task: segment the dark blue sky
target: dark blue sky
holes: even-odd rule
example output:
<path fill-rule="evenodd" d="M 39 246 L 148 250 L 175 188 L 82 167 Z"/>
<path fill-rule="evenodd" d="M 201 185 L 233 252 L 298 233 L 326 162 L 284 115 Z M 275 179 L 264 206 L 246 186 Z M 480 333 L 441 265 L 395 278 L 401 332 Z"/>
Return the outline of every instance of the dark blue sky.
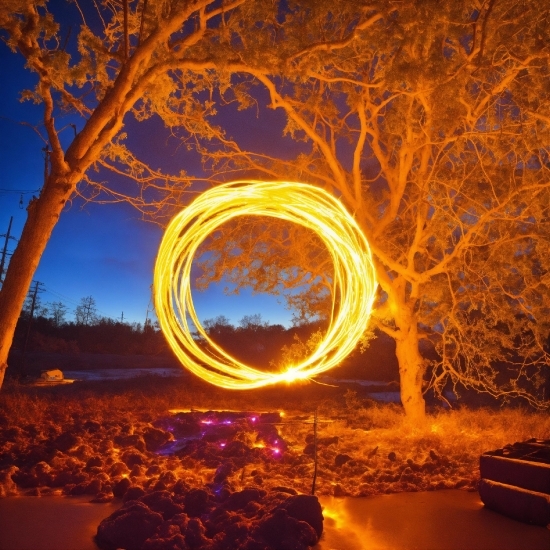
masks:
<path fill-rule="evenodd" d="M 100 315 L 120 319 L 123 311 L 125 320 L 132 322 L 143 322 L 152 305 L 150 289 L 155 257 L 163 231 L 153 224 L 140 221 L 140 214 L 127 204 L 114 205 L 84 204 L 78 199 L 66 208 L 57 224 L 34 278 L 43 283 L 45 290 L 41 295 L 43 303 L 61 301 L 70 309 L 66 320 L 73 320 L 73 311 L 81 298 L 90 295 L 94 297 Z M 26 217 L 26 207 L 33 194 L 37 195 L 42 184 L 44 171 L 43 142 L 31 126 L 40 126 L 42 115 L 41 106 L 19 102 L 19 94 L 24 87 L 32 88 L 35 81 L 32 73 L 24 69 L 24 61 L 21 56 L 13 54 L 0 42 L 0 73 L 3 84 L 0 88 L 0 235 L 6 234 L 10 217 L 14 218 L 11 234 L 16 237 L 20 236 Z M 236 296 L 225 297 L 221 288 L 210 288 L 206 293 L 195 293 L 195 306 L 201 320 L 223 314 L 236 324 L 246 314 L 261 313 L 264 320 L 274 323 L 289 324 L 291 315 L 275 297 L 262 295 L 252 297 L 248 291 Z M 262 125 L 253 116 L 243 125 L 241 120 L 240 130 L 253 142 L 257 144 L 269 139 Z M 146 131 L 130 138 L 135 142 L 142 143 L 144 150 L 162 152 L 165 141 L 148 139 Z M 67 139 L 72 137 L 72 128 L 68 125 L 61 135 Z M 273 131 L 273 120 L 267 122 L 267 127 Z M 9 251 L 13 251 L 15 242 L 10 240 Z M 186 168 L 191 172 L 195 163 L 191 162 Z M 4 243 L 4 238 L 0 237 L 0 250 Z M 58 119 L 58 129 L 65 124 Z"/>

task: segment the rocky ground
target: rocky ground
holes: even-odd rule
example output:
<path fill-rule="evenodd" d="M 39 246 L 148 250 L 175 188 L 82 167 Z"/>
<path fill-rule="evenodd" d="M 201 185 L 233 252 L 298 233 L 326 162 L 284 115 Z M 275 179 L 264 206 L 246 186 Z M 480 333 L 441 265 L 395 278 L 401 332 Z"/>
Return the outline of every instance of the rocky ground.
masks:
<path fill-rule="evenodd" d="M 0 396 L 0 495 L 89 495 L 92 503 L 121 499 L 123 507 L 99 526 L 97 540 L 101 548 L 243 548 L 249 550 L 275 548 L 307 548 L 315 544 L 322 530 L 322 514 L 316 498 L 310 496 L 314 485 L 316 495 L 355 496 L 450 488 L 477 489 L 479 453 L 517 440 L 550 436 L 550 421 L 547 416 L 523 411 L 433 411 L 425 426 L 410 426 L 396 405 L 378 405 L 347 389 L 337 393 L 324 389 L 298 388 L 254 394 L 248 398 L 202 387 L 174 386 L 183 382 L 150 379 L 125 387 L 87 384 L 80 387 L 38 390 L 17 386 L 7 387 Z"/>

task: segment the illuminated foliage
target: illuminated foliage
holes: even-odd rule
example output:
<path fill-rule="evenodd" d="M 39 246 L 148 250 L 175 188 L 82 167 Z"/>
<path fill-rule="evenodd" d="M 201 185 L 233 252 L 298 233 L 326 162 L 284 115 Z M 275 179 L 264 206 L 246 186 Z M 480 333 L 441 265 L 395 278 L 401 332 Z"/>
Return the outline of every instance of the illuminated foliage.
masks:
<path fill-rule="evenodd" d="M 492 1 L 387 2 L 382 0 L 363 4 L 336 0 L 292 2 L 279 18 L 243 28 L 239 17 L 228 20 L 240 58 L 231 67 L 243 75 L 233 80 L 240 93 L 234 99 L 269 96 L 269 106 L 286 116 L 282 140 L 295 139 L 295 154 L 276 158 L 266 150 L 247 149 L 235 139 L 227 139 L 219 149 L 203 151 L 219 178 L 247 172 L 270 178 L 274 174 L 315 183 L 335 193 L 354 214 L 371 245 L 381 289 L 375 313 L 376 326 L 395 339 L 400 368 L 402 400 L 408 415 L 419 418 L 424 414 L 423 393 L 431 387 L 440 395 L 448 383 L 500 396 L 522 396 L 536 406 L 545 406 L 541 386 L 548 370 L 550 156 L 550 41 L 546 30 L 550 22 L 550 8 L 533 1 L 496 0 Z M 266 288 L 285 294 L 264 272 L 292 273 L 294 269 L 318 282 L 328 278 L 309 235 L 287 247 L 283 225 L 258 226 L 238 239 L 233 228 L 214 242 L 216 262 L 206 263 L 202 285 L 225 276 L 256 289 Z M 298 296 L 289 292 L 290 305 L 302 307 L 299 318 L 322 315 L 327 302 L 314 299 L 318 288 Z M 229 254 L 230 249 L 241 249 L 242 255 Z"/>

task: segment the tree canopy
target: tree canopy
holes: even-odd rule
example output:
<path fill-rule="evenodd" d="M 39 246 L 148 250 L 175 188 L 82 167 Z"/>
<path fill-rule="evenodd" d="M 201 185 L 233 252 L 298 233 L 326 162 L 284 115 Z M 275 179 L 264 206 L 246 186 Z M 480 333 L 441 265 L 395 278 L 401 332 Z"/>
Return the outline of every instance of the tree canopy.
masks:
<path fill-rule="evenodd" d="M 440 393 L 447 383 L 505 396 L 523 396 L 533 403 L 543 404 L 531 390 L 539 386 L 548 367 L 549 249 L 550 127 L 548 9 L 535 2 L 500 0 L 482 2 L 464 0 L 436 2 L 300 2 L 289 7 L 281 24 L 252 27 L 238 44 L 241 88 L 250 98 L 267 93 L 271 108 L 284 112 L 287 122 L 284 132 L 299 143 L 296 156 L 283 160 L 262 152 L 246 150 L 233 140 L 217 151 L 205 151 L 215 168 L 228 174 L 245 172 L 310 181 L 333 191 L 355 215 L 370 242 L 376 260 L 381 291 L 375 321 L 377 327 L 395 339 L 400 366 L 402 401 L 410 415 L 422 416 L 422 393 L 430 386 Z M 269 287 L 273 271 L 291 273 L 298 267 L 309 281 L 331 281 L 322 252 L 308 236 L 287 246 L 288 228 L 260 222 L 255 231 L 230 228 L 216 240 L 219 260 L 205 262 L 205 282 L 231 273 L 255 288 Z M 289 292 L 290 303 L 302 306 L 304 316 L 318 312 L 323 303 L 306 292 L 301 299 Z M 241 34 L 239 19 L 230 18 L 229 27 Z M 284 293 L 280 283 L 269 288 Z M 428 346 L 433 353 L 421 353 Z"/>
<path fill-rule="evenodd" d="M 24 4 L 12 0 L 0 13 L 0 25 L 10 47 L 22 53 L 38 76 L 38 87 L 27 95 L 44 104 L 44 126 L 51 152 L 51 172 L 39 199 L 29 207 L 29 219 L 0 294 L 1 366 L 11 342 L 11 331 L 38 260 L 64 203 L 78 193 L 107 193 L 114 201 L 128 198 L 143 211 L 158 215 L 188 201 L 188 192 L 201 189 L 186 172 L 169 175 L 142 162 L 131 151 L 123 129 L 128 120 L 144 121 L 157 117 L 190 148 L 200 153 L 213 182 L 241 177 L 299 180 L 322 186 L 339 197 L 356 218 L 369 241 L 375 257 L 381 290 L 374 324 L 394 339 L 400 368 L 402 401 L 408 414 L 419 419 L 424 413 L 423 393 L 429 384 L 440 392 L 449 381 L 496 395 L 521 396 L 542 407 L 535 390 L 547 368 L 550 169 L 549 7 L 531 0 L 356 1 L 318 0 L 275 2 L 269 0 L 129 2 L 101 5 L 94 22 L 83 9 L 76 55 L 65 49 L 66 36 L 42 3 Z M 208 241 L 214 261 L 205 261 L 203 285 L 224 275 L 257 288 L 278 292 L 292 280 L 311 286 L 311 292 L 289 292 L 290 304 L 299 308 L 298 319 L 321 314 L 331 279 L 330 264 L 312 236 L 259 220 L 259 224 L 232 228 Z M 269 119 L 272 110 L 285 116 L 282 140 L 296 144 L 279 156 L 263 142 L 255 146 L 232 127 L 248 109 L 261 122 Z M 91 169 L 101 167 L 129 176 L 139 185 L 125 189 L 94 183 Z M 77 136 L 63 148 L 54 116 L 68 111 L 81 118 Z M 272 278 L 284 272 L 283 284 Z M 429 344 L 434 353 L 421 352 Z"/>

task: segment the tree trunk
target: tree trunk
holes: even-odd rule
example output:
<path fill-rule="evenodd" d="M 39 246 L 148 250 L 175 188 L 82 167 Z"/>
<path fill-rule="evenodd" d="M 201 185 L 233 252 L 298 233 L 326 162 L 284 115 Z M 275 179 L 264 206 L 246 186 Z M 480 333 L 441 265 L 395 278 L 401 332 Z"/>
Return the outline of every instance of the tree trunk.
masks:
<path fill-rule="evenodd" d="M 425 367 L 424 361 L 418 349 L 418 336 L 415 316 L 409 317 L 405 316 L 401 323 L 397 322 L 400 329 L 400 337 L 396 339 L 396 355 L 399 363 L 400 381 L 400 391 L 401 401 L 408 419 L 414 423 L 421 423 L 425 418 L 425 403 L 422 390 L 423 378 Z"/>
<path fill-rule="evenodd" d="M 18 319 L 35 272 L 50 237 L 52 231 L 67 200 L 74 190 L 76 183 L 71 181 L 70 177 L 60 177 L 51 173 L 39 198 L 33 198 L 27 208 L 28 216 L 21 237 L 10 261 L 2 288 L 0 292 L 0 388 L 2 387 L 9 353 Z"/>

